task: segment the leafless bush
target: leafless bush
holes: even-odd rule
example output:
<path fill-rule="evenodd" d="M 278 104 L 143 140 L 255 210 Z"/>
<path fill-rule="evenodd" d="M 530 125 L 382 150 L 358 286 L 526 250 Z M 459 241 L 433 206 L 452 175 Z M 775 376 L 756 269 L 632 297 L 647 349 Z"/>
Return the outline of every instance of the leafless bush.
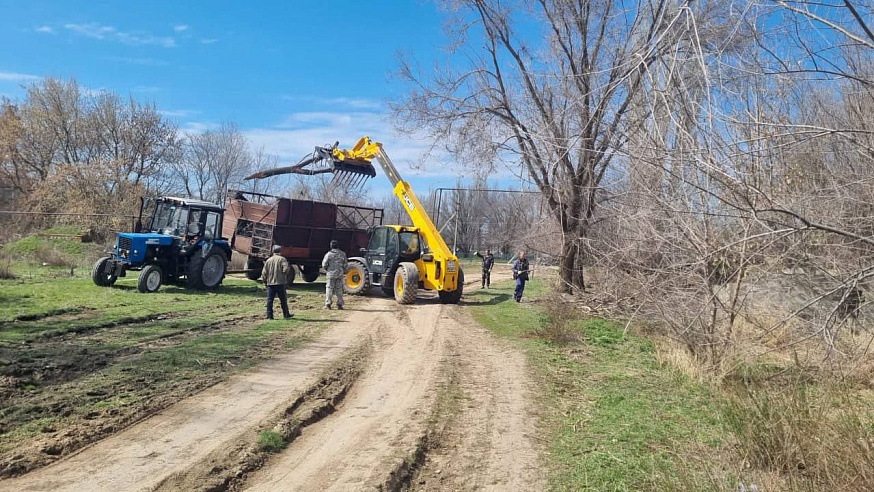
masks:
<path fill-rule="evenodd" d="M 552 294 L 541 298 L 539 302 L 544 309 L 544 317 L 538 330 L 537 335 L 551 342 L 562 345 L 577 343 L 583 340 L 579 325 L 580 314 L 573 304 L 559 294 Z"/>

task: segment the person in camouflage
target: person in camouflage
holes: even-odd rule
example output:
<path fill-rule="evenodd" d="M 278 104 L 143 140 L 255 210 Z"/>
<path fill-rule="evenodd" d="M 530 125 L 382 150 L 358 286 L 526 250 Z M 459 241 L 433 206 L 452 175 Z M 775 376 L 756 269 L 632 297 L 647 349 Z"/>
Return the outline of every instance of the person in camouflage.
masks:
<path fill-rule="evenodd" d="M 322 262 L 322 267 L 325 269 L 327 278 L 325 304 L 325 309 L 331 309 L 333 296 L 336 295 L 338 309 L 343 309 L 344 304 L 343 297 L 343 283 L 347 266 L 347 258 L 345 253 L 338 248 L 338 243 L 335 239 L 330 242 L 331 249 L 325 256 Z"/>

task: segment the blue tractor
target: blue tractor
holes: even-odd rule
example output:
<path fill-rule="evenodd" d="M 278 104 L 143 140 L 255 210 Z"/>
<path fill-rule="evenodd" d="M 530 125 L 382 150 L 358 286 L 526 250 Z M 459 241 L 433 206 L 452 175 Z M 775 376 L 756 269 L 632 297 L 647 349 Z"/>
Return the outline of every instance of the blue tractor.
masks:
<path fill-rule="evenodd" d="M 96 262 L 92 271 L 92 279 L 97 286 L 112 286 L 119 277 L 125 277 L 128 270 L 140 271 L 137 287 L 140 292 L 156 292 L 163 283 L 177 283 L 194 289 L 209 290 L 217 288 L 223 282 L 231 252 L 229 242 L 221 236 L 224 208 L 208 202 L 170 197 L 152 199 L 142 199 L 138 219 L 133 233 L 119 233 L 112 253 Z M 149 212 L 144 224 L 143 219 L 144 210 Z"/>

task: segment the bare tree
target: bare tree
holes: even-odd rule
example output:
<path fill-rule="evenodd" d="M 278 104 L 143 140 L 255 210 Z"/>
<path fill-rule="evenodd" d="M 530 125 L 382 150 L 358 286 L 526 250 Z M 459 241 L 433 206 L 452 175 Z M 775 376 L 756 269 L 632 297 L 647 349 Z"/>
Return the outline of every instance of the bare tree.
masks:
<path fill-rule="evenodd" d="M 218 129 L 205 131 L 201 133 L 190 135 L 185 139 L 182 159 L 174 165 L 174 173 L 179 185 L 188 196 L 217 203 L 224 203 L 228 188 L 242 186 L 243 178 L 251 172 L 253 155 L 250 151 L 248 143 L 245 137 L 233 123 L 225 123 Z M 263 159 L 264 153 L 254 154 Z"/>
<path fill-rule="evenodd" d="M 523 169 L 541 190 L 551 213 L 564 235 L 561 256 L 561 275 L 565 290 L 585 288 L 583 265 L 587 261 L 584 244 L 595 219 L 603 180 L 627 142 L 627 131 L 635 124 L 630 119 L 631 102 L 645 88 L 641 74 L 686 32 L 684 20 L 689 14 L 689 2 L 634 2 L 551 0 L 504 2 L 489 0 L 461 0 L 447 3 L 446 7 L 458 13 L 453 25 L 458 26 L 450 43 L 452 56 L 450 65 L 422 72 L 409 62 L 404 62 L 400 75 L 413 86 L 410 95 L 393 107 L 409 130 L 426 130 L 437 142 L 442 142 L 459 155 L 475 156 L 468 162 L 506 160 L 521 173 Z M 531 41 L 533 32 L 543 33 L 546 42 L 538 44 Z"/>

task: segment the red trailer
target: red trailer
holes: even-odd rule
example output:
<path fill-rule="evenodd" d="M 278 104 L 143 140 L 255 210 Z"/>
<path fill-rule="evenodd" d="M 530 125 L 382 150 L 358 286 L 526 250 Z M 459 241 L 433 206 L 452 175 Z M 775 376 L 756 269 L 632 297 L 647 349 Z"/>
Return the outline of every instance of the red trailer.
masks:
<path fill-rule="evenodd" d="M 366 248 L 369 240 L 368 229 L 383 224 L 383 209 L 354 206 L 285 198 L 252 192 L 230 190 L 223 222 L 223 237 L 229 238 L 232 250 L 247 256 L 246 271 L 247 277 L 254 280 L 259 279 L 264 262 L 272 253 L 273 244 L 282 246 L 282 255 L 286 257 L 291 265 L 297 265 L 305 282 L 313 282 L 319 277 L 322 258 L 329 249 L 330 240 L 338 240 L 340 249 L 350 256 L 359 256 L 361 248 Z M 289 282 L 293 282 L 295 276 L 293 267 Z"/>

